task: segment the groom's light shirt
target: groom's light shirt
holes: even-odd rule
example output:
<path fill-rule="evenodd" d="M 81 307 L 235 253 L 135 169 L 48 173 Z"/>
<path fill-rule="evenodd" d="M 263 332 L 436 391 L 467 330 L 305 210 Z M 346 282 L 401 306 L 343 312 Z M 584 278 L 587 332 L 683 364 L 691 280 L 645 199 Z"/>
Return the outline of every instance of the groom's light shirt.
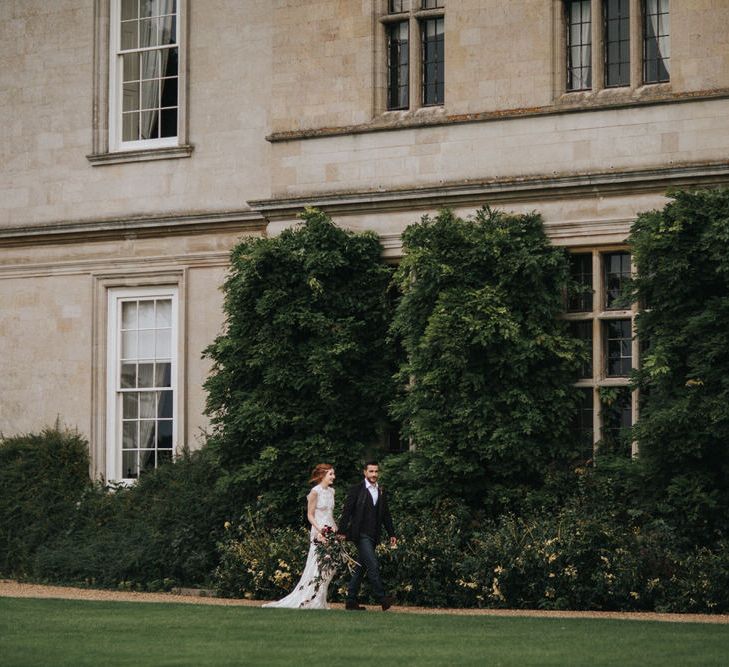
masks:
<path fill-rule="evenodd" d="M 376 505 L 378 500 L 379 494 L 378 484 L 370 484 L 365 478 L 366 485 L 368 490 L 372 496 L 373 504 Z"/>

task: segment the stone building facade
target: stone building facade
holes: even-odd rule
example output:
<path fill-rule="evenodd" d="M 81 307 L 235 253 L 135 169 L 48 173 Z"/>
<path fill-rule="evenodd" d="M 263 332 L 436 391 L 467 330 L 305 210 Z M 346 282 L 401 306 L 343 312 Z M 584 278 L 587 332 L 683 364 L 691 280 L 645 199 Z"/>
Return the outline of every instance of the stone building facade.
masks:
<path fill-rule="evenodd" d="M 512 211 L 540 210 L 552 241 L 573 251 L 575 275 L 586 284 L 586 298 L 567 309 L 577 333 L 593 341 L 593 362 L 580 381 L 585 401 L 578 421 L 589 443 L 637 417 L 637 399 L 624 389 L 615 423 L 605 424 L 600 405 L 600 387 L 626 387 L 628 368 L 638 363 L 639 346 L 631 338 L 632 310 L 620 310 L 611 298 L 631 265 L 623 243 L 638 212 L 663 206 L 668 188 L 729 183 L 729 2 L 716 0 L 132 0 L 2 0 L 0 8 L 0 429 L 6 435 L 38 429 L 58 419 L 90 438 L 93 475 L 133 480 L 143 468 L 158 465 L 183 444 L 195 448 L 205 427 L 203 382 L 210 367 L 200 354 L 222 326 L 221 291 L 230 249 L 241 236 L 274 234 L 293 223 L 304 205 L 321 206 L 343 227 L 378 231 L 389 260 L 401 255 L 400 234 L 406 226 L 446 205 L 465 215 L 485 203 Z"/>

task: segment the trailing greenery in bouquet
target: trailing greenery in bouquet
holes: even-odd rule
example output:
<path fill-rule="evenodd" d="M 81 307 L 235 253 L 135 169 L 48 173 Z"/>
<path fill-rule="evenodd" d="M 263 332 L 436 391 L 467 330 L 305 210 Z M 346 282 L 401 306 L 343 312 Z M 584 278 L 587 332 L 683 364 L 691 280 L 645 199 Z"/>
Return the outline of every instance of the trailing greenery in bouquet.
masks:
<path fill-rule="evenodd" d="M 344 540 L 338 536 L 335 529 L 327 525 L 321 530 L 321 537 L 314 541 L 319 572 L 315 580 L 315 590 L 318 591 L 322 583 L 330 579 L 338 572 L 342 572 L 345 568 L 351 573 L 359 564 L 347 551 Z"/>

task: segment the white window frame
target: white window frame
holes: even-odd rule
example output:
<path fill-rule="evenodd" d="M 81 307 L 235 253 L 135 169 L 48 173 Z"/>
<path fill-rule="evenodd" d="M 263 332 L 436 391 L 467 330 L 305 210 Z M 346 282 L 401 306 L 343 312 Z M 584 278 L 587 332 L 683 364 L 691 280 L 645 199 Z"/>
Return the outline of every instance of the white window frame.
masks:
<path fill-rule="evenodd" d="M 178 59 L 177 135 L 173 137 L 162 137 L 154 139 L 131 141 L 122 141 L 122 55 L 119 54 L 120 44 L 121 0 L 111 0 L 109 30 L 109 151 L 114 152 L 137 151 L 150 149 L 176 147 L 181 145 L 181 129 L 183 98 L 183 92 L 185 85 L 183 69 L 182 44 L 181 1 L 176 2 L 176 24 Z M 157 46 L 145 50 L 158 50 Z"/>
<path fill-rule="evenodd" d="M 179 387 L 178 378 L 179 356 L 179 288 L 175 286 L 155 286 L 153 287 L 121 287 L 108 289 L 107 304 L 107 347 L 106 376 L 107 380 L 106 431 L 106 480 L 131 485 L 137 480 L 123 477 L 121 432 L 122 416 L 122 393 L 118 391 L 120 368 L 120 345 L 121 305 L 126 299 L 171 299 L 171 378 L 170 385 L 173 392 L 172 413 L 172 424 L 173 460 L 177 453 L 179 421 Z"/>

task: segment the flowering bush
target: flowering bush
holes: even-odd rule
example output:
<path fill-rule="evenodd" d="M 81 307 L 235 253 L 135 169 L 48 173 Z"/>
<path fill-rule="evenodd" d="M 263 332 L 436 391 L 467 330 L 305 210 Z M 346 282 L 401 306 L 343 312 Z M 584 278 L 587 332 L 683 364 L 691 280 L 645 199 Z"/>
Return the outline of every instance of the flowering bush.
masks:
<path fill-rule="evenodd" d="M 220 562 L 214 573 L 214 583 L 217 593 L 224 597 L 239 597 L 261 599 L 277 599 L 290 592 L 303 569 L 309 546 L 308 531 L 285 528 L 262 528 L 252 513 L 248 513 L 235 525 L 225 522 L 225 537 L 218 545 Z"/>

